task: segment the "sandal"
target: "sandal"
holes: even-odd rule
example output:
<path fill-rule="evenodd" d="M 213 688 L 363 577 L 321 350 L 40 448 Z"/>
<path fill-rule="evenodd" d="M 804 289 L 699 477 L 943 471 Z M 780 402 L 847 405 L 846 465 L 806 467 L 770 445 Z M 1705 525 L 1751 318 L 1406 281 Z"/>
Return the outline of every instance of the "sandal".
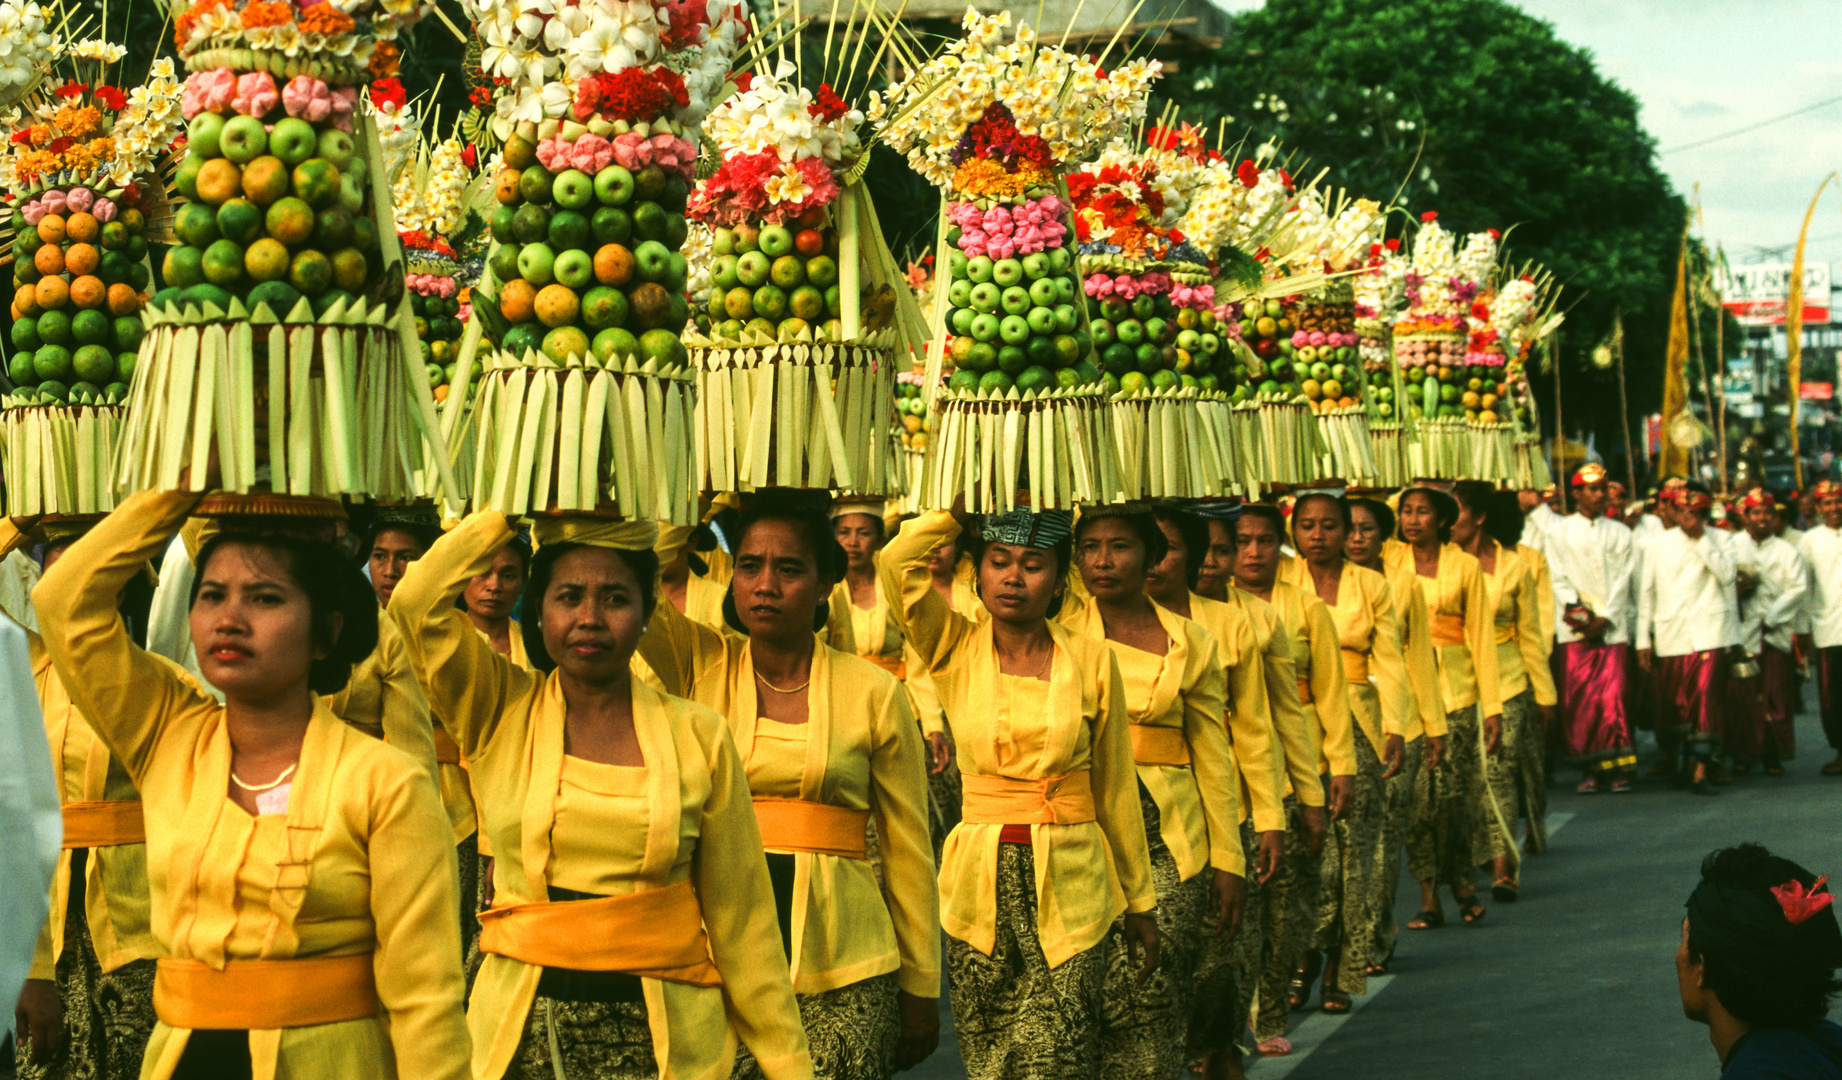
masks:
<path fill-rule="evenodd" d="M 1306 952 L 1303 967 L 1296 971 L 1288 986 L 1288 1003 L 1293 1010 L 1302 1010 L 1308 1006 L 1311 995 L 1311 987 L 1323 969 L 1324 959 L 1323 954 L 1315 951 Z"/>
<path fill-rule="evenodd" d="M 1282 1036 L 1277 1036 L 1261 1041 L 1256 1045 L 1257 1052 L 1264 1057 L 1281 1057 L 1291 1054 L 1294 1048 L 1291 1043 Z"/>
<path fill-rule="evenodd" d="M 1519 897 L 1519 882 L 1509 876 L 1495 880 L 1492 885 L 1492 891 L 1493 899 L 1501 903 L 1514 903 Z"/>
<path fill-rule="evenodd" d="M 1326 987 L 1322 992 L 1322 1003 L 1319 1009 L 1324 1013 L 1334 1015 L 1344 1015 L 1349 1013 L 1353 1006 L 1350 995 L 1343 991 Z"/>
<path fill-rule="evenodd" d="M 1421 912 L 1407 923 L 1407 928 L 1411 930 L 1427 930 L 1442 927 L 1446 921 L 1442 909 L 1429 909 Z"/>
<path fill-rule="evenodd" d="M 1372 963 L 1365 967 L 1365 978 L 1373 978 L 1389 974 L 1389 961 L 1380 961 L 1382 962 Z"/>
<path fill-rule="evenodd" d="M 1483 920 L 1487 913 L 1487 909 L 1478 901 L 1476 894 L 1470 896 L 1457 899 L 1462 919 L 1467 924 L 1475 925 Z"/>

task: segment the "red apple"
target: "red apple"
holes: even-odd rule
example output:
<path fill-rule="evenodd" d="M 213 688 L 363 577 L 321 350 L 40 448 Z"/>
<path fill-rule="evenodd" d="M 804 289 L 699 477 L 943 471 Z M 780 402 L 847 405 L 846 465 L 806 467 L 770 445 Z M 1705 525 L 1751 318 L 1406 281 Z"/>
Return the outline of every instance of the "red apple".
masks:
<path fill-rule="evenodd" d="M 819 254 L 824 249 L 824 237 L 817 229 L 806 228 L 797 233 L 795 237 L 795 248 L 802 256 L 811 257 Z"/>

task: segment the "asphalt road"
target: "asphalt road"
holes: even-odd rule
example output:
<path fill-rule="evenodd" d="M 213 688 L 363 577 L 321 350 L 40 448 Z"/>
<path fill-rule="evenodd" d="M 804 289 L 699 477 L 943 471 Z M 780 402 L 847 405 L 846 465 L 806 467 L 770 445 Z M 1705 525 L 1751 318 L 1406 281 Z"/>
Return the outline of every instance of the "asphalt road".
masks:
<path fill-rule="evenodd" d="M 1752 839 L 1819 872 L 1842 876 L 1842 779 L 1822 777 L 1817 771 L 1831 756 L 1816 718 L 1813 686 L 1797 729 L 1800 752 L 1783 777 L 1741 776 L 1714 798 L 1697 797 L 1646 777 L 1633 795 L 1576 795 L 1574 772 L 1558 774 L 1550 794 L 1550 828 L 1558 828 L 1548 852 L 1524 862 L 1521 899 L 1514 905 L 1493 904 L 1481 924 L 1404 933 L 1390 977 L 1375 981 L 1350 1016 L 1334 1019 L 1312 1010 L 1295 1015 L 1291 1037 L 1299 1047 L 1290 1057 L 1250 1061 L 1249 1080 L 1430 1080 L 1487 1074 L 1494 1080 L 1547 1080 L 1559 1076 L 1614 1076 L 1624 1080 L 1681 1080 L 1719 1075 L 1705 1029 L 1681 1016 L 1673 965 L 1684 901 L 1699 879 L 1699 861 L 1710 850 Z M 935 1080 L 964 1078 L 943 1000 L 943 1045 L 922 1067 L 903 1076 Z M 1395 907 L 1403 921 L 1420 906 L 1417 887 L 1408 882 Z M 1645 767 L 1655 758 L 1655 746 L 1643 735 L 1640 748 Z"/>

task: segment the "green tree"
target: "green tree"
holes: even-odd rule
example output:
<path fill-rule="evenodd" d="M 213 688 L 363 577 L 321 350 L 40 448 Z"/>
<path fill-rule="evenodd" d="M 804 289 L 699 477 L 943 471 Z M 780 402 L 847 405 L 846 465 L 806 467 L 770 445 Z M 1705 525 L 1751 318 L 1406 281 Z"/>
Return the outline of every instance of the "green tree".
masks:
<path fill-rule="evenodd" d="M 1658 406 L 1669 308 L 1686 208 L 1656 164 L 1654 142 L 1638 123 L 1636 99 L 1597 71 L 1588 52 L 1559 40 L 1551 26 L 1500 0 L 1268 0 L 1263 8 L 1235 16 L 1218 54 L 1165 79 L 1161 88 L 1192 122 L 1225 123 L 1230 140 L 1244 133 L 1251 148 L 1270 138 L 1328 171 L 1327 182 L 1379 199 L 1396 193 L 1413 216 L 1431 210 L 1452 231 L 1502 230 L 1514 262 L 1537 261 L 1556 272 L 1568 314 L 1560 351 L 1566 427 L 1597 430 L 1602 448 L 1616 444 L 1619 427 L 1615 377 L 1588 358 L 1623 311 L 1630 406 L 1635 416 Z M 1547 375 L 1536 378 L 1551 428 L 1553 391 Z"/>

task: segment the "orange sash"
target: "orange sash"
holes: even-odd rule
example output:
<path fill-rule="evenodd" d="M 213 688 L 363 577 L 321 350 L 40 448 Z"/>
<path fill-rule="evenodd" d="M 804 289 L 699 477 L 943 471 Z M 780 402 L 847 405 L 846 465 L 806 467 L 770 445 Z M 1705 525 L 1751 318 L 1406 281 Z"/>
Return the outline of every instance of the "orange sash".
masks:
<path fill-rule="evenodd" d="M 899 657 L 886 657 L 878 655 L 867 655 L 860 658 L 887 671 L 897 679 L 906 681 L 906 667 L 905 658 Z"/>
<path fill-rule="evenodd" d="M 1369 676 L 1369 654 L 1360 651 L 1344 648 L 1341 652 L 1346 682 L 1350 684 L 1367 684 Z"/>
<path fill-rule="evenodd" d="M 145 843 L 145 830 L 141 802 L 137 800 L 85 801 L 66 804 L 62 808 L 64 849 L 95 848 Z"/>
<path fill-rule="evenodd" d="M 1301 704 L 1311 704 L 1314 700 L 1312 695 L 1310 683 L 1307 678 L 1298 678 L 1297 685 L 1298 696 Z"/>
<path fill-rule="evenodd" d="M 962 821 L 973 824 L 1074 824 L 1096 821 L 1096 815 L 1089 771 L 1084 769 L 1064 775 L 1037 780 L 1027 780 L 962 773 Z"/>
<path fill-rule="evenodd" d="M 591 971 L 611 971 L 704 987 L 721 986 L 721 979 L 711 961 L 698 898 L 688 879 L 670 886 L 625 895 L 587 900 L 519 904 L 493 908 L 481 914 L 480 948 L 483 952 L 500 955 L 532 965 Z"/>
<path fill-rule="evenodd" d="M 1433 614 L 1431 618 L 1432 641 L 1435 646 L 1451 646 L 1467 644 L 1463 617 L 1449 614 Z"/>
<path fill-rule="evenodd" d="M 458 745 L 442 727 L 432 727 L 432 735 L 437 763 L 447 765 L 462 765 L 462 759 Z"/>
<path fill-rule="evenodd" d="M 764 848 L 771 851 L 809 852 L 858 859 L 866 859 L 866 827 L 870 816 L 868 811 L 835 806 L 806 800 L 756 796 L 753 801 Z"/>
<path fill-rule="evenodd" d="M 154 988 L 154 1002 L 158 1018 L 172 1028 L 192 1030 L 268 1030 L 313 1026 L 374 1017 L 383 1010 L 376 990 L 372 952 L 353 955 L 306 959 L 230 961 L 223 970 L 215 970 L 199 960 L 159 958 Z"/>
<path fill-rule="evenodd" d="M 1191 762 L 1190 748 L 1182 730 L 1178 728 L 1132 724 L 1129 729 L 1136 764 L 1154 766 L 1188 766 Z"/>

